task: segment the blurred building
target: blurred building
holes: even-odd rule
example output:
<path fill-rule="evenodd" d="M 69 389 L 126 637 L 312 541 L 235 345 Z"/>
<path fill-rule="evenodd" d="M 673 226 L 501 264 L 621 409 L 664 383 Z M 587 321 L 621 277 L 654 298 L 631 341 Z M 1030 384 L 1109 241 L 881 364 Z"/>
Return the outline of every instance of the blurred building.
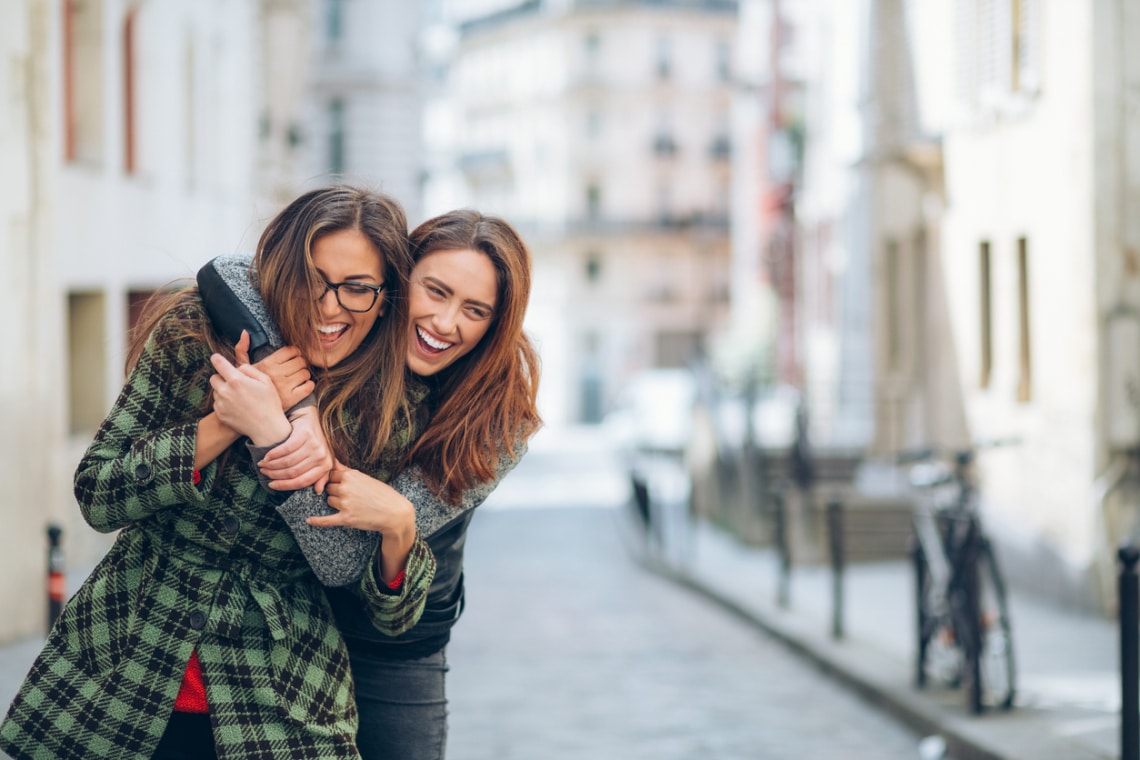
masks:
<path fill-rule="evenodd" d="M 277 40 L 286 42 L 275 52 L 273 69 L 267 72 L 267 81 L 276 82 L 280 91 L 267 102 L 289 115 L 269 120 L 267 126 L 282 134 L 294 157 L 284 195 L 291 197 L 304 188 L 324 184 L 335 178 L 355 182 L 392 194 L 405 207 L 411 225 L 422 221 L 421 204 L 423 164 L 421 143 L 422 73 L 419 50 L 422 21 L 431 4 L 401 0 L 371 0 L 362 3 L 343 0 L 307 0 L 305 18 L 298 22 L 295 15 Z"/>
<path fill-rule="evenodd" d="M 961 0 L 943 5 L 901 0 L 818 1 L 819 15 L 805 29 L 821 54 L 809 87 L 805 181 L 799 212 L 804 251 L 800 310 L 805 312 L 809 390 L 838 423 L 847 377 L 862 377 L 872 422 L 865 437 L 872 453 L 885 458 L 901 448 L 922 444 L 961 446 L 972 440 L 1018 436 L 1022 445 L 981 454 L 984 507 L 989 525 L 1001 544 L 1010 576 L 1086 606 L 1111 597 L 1114 546 L 1136 530 L 1135 453 L 1140 434 L 1136 385 L 1140 371 L 1140 228 L 1128 212 L 1140 199 L 1140 130 L 1135 126 L 1140 58 L 1127 43 L 1140 31 L 1140 18 L 1121 0 Z"/>
<path fill-rule="evenodd" d="M 425 120 L 429 151 L 425 203 L 428 214 L 463 205 L 503 216 L 519 227 L 535 254 L 535 281 L 527 325 L 539 343 L 544 366 L 540 403 L 550 424 L 598 420 L 627 377 L 641 368 L 682 366 L 703 350 L 707 335 L 727 320 L 730 280 L 728 221 L 732 188 L 731 102 L 737 2 L 725 0 L 635 2 L 629 0 L 459 0 L 446 5 L 449 30 L 434 32 L 441 61 Z"/>
<path fill-rule="evenodd" d="M 91 566 L 111 542 L 84 525 L 70 491 L 73 470 L 123 383 L 127 332 L 145 298 L 179 278 L 192 277 L 199 266 L 215 254 L 252 249 L 273 201 L 263 202 L 259 172 L 275 173 L 258 137 L 263 112 L 263 41 L 274 36 L 273 14 L 304 11 L 302 2 L 205 0 L 66 0 L 29 0 L 0 6 L 0 50 L 10 75 L 0 78 L 4 123 L 0 148 L 6 175 L 0 194 L 3 213 L 4 312 L 16 342 L 0 387 L 4 424 L 0 437 L 6 485 L 0 499 L 7 528 L 0 566 L 6 581 L 0 585 L 0 640 L 41 630 L 44 626 L 47 522 L 61 524 L 66 561 L 77 569 Z"/>
<path fill-rule="evenodd" d="M 49 520 L 59 519 L 66 505 L 68 473 L 63 452 L 67 438 L 63 399 L 63 298 L 56 281 L 57 271 L 51 203 L 58 155 L 49 119 L 53 113 L 51 78 L 52 13 L 59 3 L 44 1 L 0 4 L 0 55 L 10 76 L 0 77 L 0 160 L 6 180 L 0 184 L 0 262 L 6 275 L 0 279 L 0 314 L 11 329 L 0 386 L 0 475 L 5 485 L 0 494 L 5 530 L 0 563 L 6 582 L 0 585 L 0 604 L 6 612 L 0 620 L 0 641 L 42 628 L 46 610 L 46 527 Z"/>

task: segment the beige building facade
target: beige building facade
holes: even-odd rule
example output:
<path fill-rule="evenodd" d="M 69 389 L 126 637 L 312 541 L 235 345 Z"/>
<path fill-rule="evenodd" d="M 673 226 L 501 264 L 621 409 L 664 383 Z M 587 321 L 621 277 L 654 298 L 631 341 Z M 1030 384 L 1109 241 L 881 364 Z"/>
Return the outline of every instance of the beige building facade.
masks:
<path fill-rule="evenodd" d="M 727 320 L 730 273 L 728 223 L 731 193 L 731 91 L 736 2 L 518 2 L 474 5 L 454 4 L 445 80 L 430 101 L 425 119 L 429 161 L 424 203 L 429 214 L 465 204 L 506 217 L 520 228 L 535 254 L 535 281 L 528 322 L 543 357 L 542 410 L 549 424 L 598 421 L 628 377 L 640 368 L 682 366 L 703 350 L 707 334 Z"/>
<path fill-rule="evenodd" d="M 1140 201 L 1140 132 L 1135 125 L 1140 58 L 1127 42 L 1140 33 L 1140 18 L 1126 1 L 966 0 L 944 4 L 889 0 L 860 0 L 853 26 L 831 26 L 821 14 L 814 29 L 859 72 L 858 82 L 839 98 L 825 81 L 814 85 L 817 111 L 832 116 L 810 132 L 805 192 L 812 200 L 801 219 L 816 269 L 805 280 L 819 283 L 837 272 L 840 293 L 867 300 L 868 350 L 850 353 L 849 328 L 834 318 L 815 321 L 815 389 L 838 396 L 844 372 L 865 361 L 872 379 L 870 454 L 884 461 L 899 449 L 920 445 L 961 446 L 973 441 L 1016 437 L 1018 445 L 983 451 L 979 459 L 985 516 L 1012 579 L 1086 608 L 1113 608 L 1115 546 L 1138 530 L 1136 459 L 1140 422 L 1134 389 L 1140 368 L 1140 271 L 1135 262 L 1140 230 L 1130 210 Z M 838 161 L 852 144 L 859 146 L 853 165 Z M 851 295 L 852 277 L 868 286 Z M 852 305 L 831 301 L 838 314 Z"/>
<path fill-rule="evenodd" d="M 4 424 L 0 430 L 0 458 L 6 483 L 0 502 L 7 526 L 0 566 L 6 580 L 0 587 L 0 641 L 45 630 L 47 526 L 56 522 L 62 529 L 65 564 L 80 575 L 97 561 L 113 539 L 93 532 L 83 521 L 70 490 L 75 467 L 123 383 L 128 330 L 145 297 L 181 278 L 191 278 L 201 264 L 217 254 L 251 249 L 274 201 L 264 200 L 257 177 L 266 164 L 258 127 L 262 108 L 260 54 L 267 9 L 283 4 L 210 0 L 75 0 L 65 3 L 31 0 L 0 7 L 0 50 L 6 73 L 0 80 L 4 125 L 0 151 L 6 171 L 0 197 L 5 316 L 18 343 L 0 385 Z"/>

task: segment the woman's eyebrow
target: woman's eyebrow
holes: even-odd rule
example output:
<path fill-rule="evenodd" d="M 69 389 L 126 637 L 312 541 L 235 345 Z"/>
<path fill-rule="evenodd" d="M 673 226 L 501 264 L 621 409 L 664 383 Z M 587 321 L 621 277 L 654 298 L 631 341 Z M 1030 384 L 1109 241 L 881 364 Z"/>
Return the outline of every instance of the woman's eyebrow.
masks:
<path fill-rule="evenodd" d="M 449 295 L 454 295 L 454 290 L 444 282 L 433 276 L 429 275 L 425 275 L 422 280 L 426 282 L 430 281 L 434 285 L 444 291 Z M 465 299 L 463 303 L 479 306 L 493 312 L 495 307 L 476 299 Z"/>
<path fill-rule="evenodd" d="M 434 276 L 429 275 L 425 275 L 422 281 L 429 281 L 437 287 L 447 292 L 449 295 L 454 293 L 454 290 L 448 284 Z"/>
<path fill-rule="evenodd" d="M 342 282 L 346 282 L 366 280 L 370 280 L 377 281 L 377 278 L 373 274 L 363 273 L 359 274 L 348 275 Z M 319 268 L 317 268 L 317 272 L 327 281 L 331 281 L 325 272 Z"/>
<path fill-rule="evenodd" d="M 494 307 L 484 302 L 474 299 L 467 299 L 465 302 L 469 304 L 481 307 L 491 312 L 494 312 Z"/>

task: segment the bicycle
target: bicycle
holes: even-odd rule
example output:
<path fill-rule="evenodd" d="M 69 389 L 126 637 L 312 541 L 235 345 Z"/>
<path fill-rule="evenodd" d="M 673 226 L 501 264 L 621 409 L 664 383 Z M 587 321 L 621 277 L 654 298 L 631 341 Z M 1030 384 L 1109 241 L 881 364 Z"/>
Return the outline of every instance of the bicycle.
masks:
<path fill-rule="evenodd" d="M 977 444 L 972 448 L 940 453 L 929 449 L 901 454 L 899 464 L 911 464 L 910 479 L 912 486 L 931 495 L 919 501 L 915 508 L 913 557 L 915 574 L 917 651 L 915 679 L 917 688 L 925 688 L 931 679 L 955 688 L 966 685 L 968 709 L 976 715 L 990 708 L 1011 709 L 1015 696 L 1015 664 L 1009 611 L 1004 583 L 992 545 L 982 527 L 977 505 L 978 493 L 973 463 L 978 449 L 1010 444 L 1016 441 L 1004 440 Z"/>

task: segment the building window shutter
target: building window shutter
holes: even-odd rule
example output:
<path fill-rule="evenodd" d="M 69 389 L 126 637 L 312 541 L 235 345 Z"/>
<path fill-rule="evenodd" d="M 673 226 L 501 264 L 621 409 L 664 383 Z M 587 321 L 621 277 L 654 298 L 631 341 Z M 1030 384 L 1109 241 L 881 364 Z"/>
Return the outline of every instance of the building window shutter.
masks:
<path fill-rule="evenodd" d="M 1040 70 L 1040 46 L 1041 42 L 1040 15 L 1040 0 L 1014 0 L 1016 32 L 1016 44 L 1014 60 L 1016 67 L 1015 90 L 1028 94 L 1036 94 L 1041 88 Z"/>
<path fill-rule="evenodd" d="M 956 19 L 956 93 L 962 107 L 968 114 L 975 107 L 979 75 L 978 70 L 978 23 L 977 0 L 958 0 Z"/>

